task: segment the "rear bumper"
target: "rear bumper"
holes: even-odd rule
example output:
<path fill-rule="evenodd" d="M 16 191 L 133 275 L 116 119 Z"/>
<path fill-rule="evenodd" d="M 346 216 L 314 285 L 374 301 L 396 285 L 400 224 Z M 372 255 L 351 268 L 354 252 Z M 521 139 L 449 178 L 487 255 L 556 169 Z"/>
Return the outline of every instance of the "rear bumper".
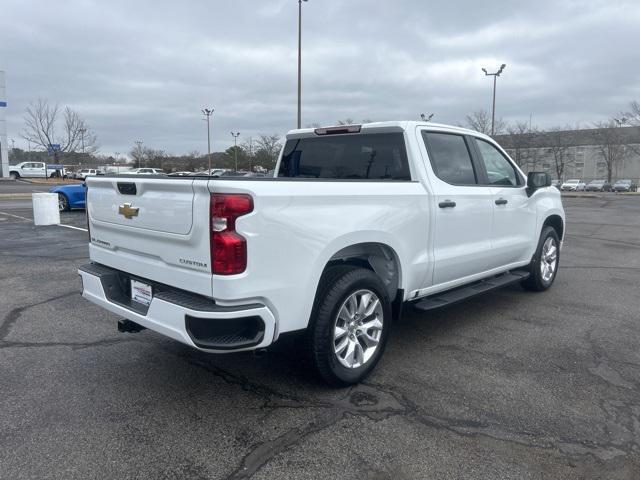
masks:
<path fill-rule="evenodd" d="M 276 326 L 275 318 L 268 307 L 259 303 L 234 306 L 219 306 L 212 300 L 171 287 L 153 282 L 98 264 L 88 264 L 79 268 L 78 272 L 82 279 L 83 286 L 82 297 L 118 315 L 180 342 L 200 350 L 222 353 L 256 349 L 266 347 L 273 342 Z M 131 278 L 150 283 L 155 292 L 149 307 L 131 300 L 127 289 Z"/>

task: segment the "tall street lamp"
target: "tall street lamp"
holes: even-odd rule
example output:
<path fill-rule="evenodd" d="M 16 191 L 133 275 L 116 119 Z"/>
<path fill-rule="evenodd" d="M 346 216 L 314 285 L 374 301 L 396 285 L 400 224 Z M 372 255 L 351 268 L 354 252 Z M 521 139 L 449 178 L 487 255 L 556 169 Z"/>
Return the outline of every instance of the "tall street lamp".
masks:
<path fill-rule="evenodd" d="M 495 109 L 496 87 L 496 79 L 502 72 L 506 66 L 506 64 L 502 64 L 497 72 L 492 73 L 488 73 L 486 69 L 482 67 L 482 70 L 485 74 L 485 76 L 493 76 L 493 92 L 492 113 L 492 117 L 491 136 L 494 136 L 495 130 Z"/>
<path fill-rule="evenodd" d="M 233 136 L 234 140 L 234 155 L 235 165 L 235 169 L 236 173 L 238 171 L 237 154 L 237 138 L 239 137 L 240 133 L 241 132 L 233 132 L 232 130 L 231 135 Z"/>
<path fill-rule="evenodd" d="M 211 153 L 210 130 L 210 117 L 214 112 L 214 108 L 203 108 L 201 111 L 206 118 L 207 126 L 207 133 L 208 155 L 208 175 L 211 175 Z"/>
<path fill-rule="evenodd" d="M 143 146 L 143 141 L 141 140 L 137 140 L 134 142 L 137 146 L 137 150 L 139 157 L 138 163 L 138 167 L 142 167 L 142 162 L 144 154 L 143 151 L 142 144 Z M 145 162 L 145 167 L 146 165 L 146 160 Z"/>
<path fill-rule="evenodd" d="M 82 157 L 84 161 L 85 154 L 85 150 L 84 137 L 87 130 L 87 129 L 83 127 L 79 129 L 79 131 L 81 135 L 81 141 Z"/>
<path fill-rule="evenodd" d="M 302 11 L 301 9 L 302 1 L 309 1 L 307 0 L 298 0 L 299 5 L 298 26 L 298 73 L 297 96 L 297 128 L 300 129 L 301 127 L 301 19 Z"/>

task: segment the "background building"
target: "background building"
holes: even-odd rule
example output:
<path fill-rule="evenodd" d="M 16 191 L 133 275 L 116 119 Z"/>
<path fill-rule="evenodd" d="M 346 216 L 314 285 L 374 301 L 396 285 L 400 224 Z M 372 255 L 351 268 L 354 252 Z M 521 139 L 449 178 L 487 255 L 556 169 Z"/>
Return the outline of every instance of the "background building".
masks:
<path fill-rule="evenodd" d="M 571 178 L 578 178 L 588 182 L 594 179 L 606 179 L 611 169 L 611 180 L 624 179 L 640 180 L 640 127 L 631 127 L 613 126 L 608 128 L 602 128 L 571 130 L 558 130 L 546 132 L 535 132 L 495 136 L 496 139 L 525 172 L 534 171 L 546 171 L 555 179 L 565 180 Z"/>
<path fill-rule="evenodd" d="M 8 158 L 9 152 L 5 117 L 5 113 L 7 104 L 6 99 L 5 76 L 5 72 L 0 70 L 0 176 L 4 177 L 8 177 L 9 162 Z"/>

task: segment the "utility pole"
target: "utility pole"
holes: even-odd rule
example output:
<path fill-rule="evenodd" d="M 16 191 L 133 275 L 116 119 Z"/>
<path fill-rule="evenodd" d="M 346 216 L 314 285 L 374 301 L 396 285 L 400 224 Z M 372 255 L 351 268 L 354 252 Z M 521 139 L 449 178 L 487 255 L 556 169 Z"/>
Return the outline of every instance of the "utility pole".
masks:
<path fill-rule="evenodd" d="M 207 134 L 208 156 L 208 175 L 211 175 L 211 170 L 212 166 L 211 161 L 211 152 L 210 129 L 210 117 L 215 112 L 214 108 L 203 108 L 202 111 L 203 115 L 206 117 L 207 127 Z"/>
<path fill-rule="evenodd" d="M 83 127 L 79 129 L 79 131 L 81 135 L 81 142 L 82 156 L 83 160 L 85 156 L 85 151 L 84 136 L 87 130 L 87 129 Z"/>
<path fill-rule="evenodd" d="M 136 144 L 138 148 L 138 152 L 140 156 L 140 158 L 138 162 L 138 167 L 142 167 L 141 163 L 142 161 L 142 157 L 144 156 L 142 146 L 143 145 L 143 141 L 141 140 L 136 140 L 134 143 Z M 145 165 L 146 167 L 146 163 L 145 161 Z"/>
<path fill-rule="evenodd" d="M 238 171 L 237 154 L 237 138 L 239 137 L 240 133 L 241 132 L 233 132 L 232 130 L 231 135 L 233 136 L 234 140 L 234 153 L 235 165 L 235 169 L 236 173 Z"/>
<path fill-rule="evenodd" d="M 302 1 L 309 1 L 307 0 L 298 0 L 299 5 L 298 26 L 298 73 L 297 96 L 297 128 L 300 129 L 301 127 L 301 31 Z"/>
<path fill-rule="evenodd" d="M 492 114 L 492 119 L 491 136 L 494 136 L 495 132 L 495 110 L 496 88 L 496 81 L 497 77 L 501 75 L 502 72 L 506 66 L 506 64 L 502 64 L 497 72 L 492 73 L 488 73 L 486 69 L 482 67 L 482 70 L 485 74 L 485 76 L 493 76 L 493 91 Z"/>

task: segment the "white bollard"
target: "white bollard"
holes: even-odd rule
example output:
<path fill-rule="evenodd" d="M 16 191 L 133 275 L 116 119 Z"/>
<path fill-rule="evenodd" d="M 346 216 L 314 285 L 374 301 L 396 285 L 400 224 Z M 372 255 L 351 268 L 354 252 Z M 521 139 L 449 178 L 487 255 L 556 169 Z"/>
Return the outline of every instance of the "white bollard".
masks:
<path fill-rule="evenodd" d="M 55 225 L 60 224 L 60 215 L 58 203 L 58 193 L 33 193 L 32 198 L 34 218 L 34 225 Z"/>

